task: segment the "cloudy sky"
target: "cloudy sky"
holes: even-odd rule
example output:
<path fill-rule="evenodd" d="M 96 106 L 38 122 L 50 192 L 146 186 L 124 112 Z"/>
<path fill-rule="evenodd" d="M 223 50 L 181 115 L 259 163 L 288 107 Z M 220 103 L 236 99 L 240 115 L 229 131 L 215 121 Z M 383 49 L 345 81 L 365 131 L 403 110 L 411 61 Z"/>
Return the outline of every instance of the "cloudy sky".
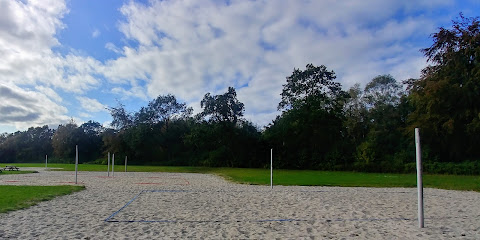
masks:
<path fill-rule="evenodd" d="M 230 85 L 236 88 L 239 100 L 245 104 L 247 118 L 262 128 L 279 114 L 276 110 L 285 79 L 296 68 L 304 69 L 306 64 L 323 65 L 336 72 L 338 80 L 346 90 L 356 83 L 365 84 L 379 74 L 390 74 L 399 81 L 419 77 L 421 69 L 427 64 L 419 49 L 430 46 L 432 42 L 430 35 L 441 26 L 449 27 L 460 11 L 471 18 L 480 12 L 480 1 L 420 0 L 413 1 L 381 0 L 314 0 L 310 1 L 292 0 L 251 1 L 243 0 L 198 0 L 194 1 L 172 0 L 132 1 L 110 0 L 0 0 L 0 132 L 12 132 L 34 126 L 49 125 L 52 129 L 73 119 L 79 124 L 92 119 L 105 125 L 112 120 L 106 108 L 123 103 L 129 111 L 136 111 L 158 95 L 172 94 L 199 112 L 201 100 L 205 93 L 222 94 Z"/>

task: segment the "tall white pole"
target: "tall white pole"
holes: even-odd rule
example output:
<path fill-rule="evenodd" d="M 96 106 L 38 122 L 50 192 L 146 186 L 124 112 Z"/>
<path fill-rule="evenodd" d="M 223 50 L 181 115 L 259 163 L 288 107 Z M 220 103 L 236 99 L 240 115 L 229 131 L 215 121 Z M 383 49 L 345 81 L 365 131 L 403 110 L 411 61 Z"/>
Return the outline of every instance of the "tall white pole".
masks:
<path fill-rule="evenodd" d="M 112 161 L 112 177 L 114 177 L 114 162 L 115 164 L 114 159 L 115 159 L 114 156 L 115 156 L 113 152 Z"/>
<path fill-rule="evenodd" d="M 76 145 L 76 152 L 75 167 L 75 184 L 77 184 L 78 167 L 78 145 Z"/>
<path fill-rule="evenodd" d="M 271 149 L 271 173 L 270 171 L 271 175 L 270 179 L 271 185 L 272 190 L 273 188 L 273 149 Z"/>
<path fill-rule="evenodd" d="M 125 156 L 125 172 L 127 172 L 127 156 Z"/>
<path fill-rule="evenodd" d="M 45 168 L 48 168 L 48 155 L 46 155 L 45 158 L 45 165 L 46 163 Z"/>
<path fill-rule="evenodd" d="M 107 168 L 107 177 L 109 177 L 110 169 L 110 152 L 108 152 Z"/>
<path fill-rule="evenodd" d="M 418 200 L 418 215 L 419 227 L 422 228 L 424 227 L 424 211 L 423 190 L 422 171 L 421 150 L 420 139 L 419 128 L 415 128 L 415 136 L 416 152 L 416 156 L 417 178 Z"/>

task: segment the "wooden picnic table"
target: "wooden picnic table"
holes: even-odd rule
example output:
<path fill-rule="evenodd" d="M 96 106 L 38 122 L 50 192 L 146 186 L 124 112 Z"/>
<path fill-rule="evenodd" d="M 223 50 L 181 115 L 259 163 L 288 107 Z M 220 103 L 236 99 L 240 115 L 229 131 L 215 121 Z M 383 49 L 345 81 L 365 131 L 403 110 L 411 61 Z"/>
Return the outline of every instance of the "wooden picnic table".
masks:
<path fill-rule="evenodd" d="M 14 170 L 19 171 L 19 168 L 15 166 L 12 165 L 8 166 L 8 165 L 3 169 L 6 170 L 13 171 Z"/>

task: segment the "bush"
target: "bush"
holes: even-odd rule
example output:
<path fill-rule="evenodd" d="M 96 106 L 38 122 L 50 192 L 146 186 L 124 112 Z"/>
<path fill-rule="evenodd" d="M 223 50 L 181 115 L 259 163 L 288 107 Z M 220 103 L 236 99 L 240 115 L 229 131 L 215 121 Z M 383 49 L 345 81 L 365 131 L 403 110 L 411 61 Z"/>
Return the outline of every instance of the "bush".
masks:
<path fill-rule="evenodd" d="M 441 162 L 423 163 L 423 172 L 430 174 L 444 174 L 467 175 L 480 175 L 480 161 L 469 161 L 467 162 L 458 163 L 448 162 Z M 408 163 L 404 165 L 404 171 L 407 173 L 412 173 L 416 171 L 416 163 Z"/>

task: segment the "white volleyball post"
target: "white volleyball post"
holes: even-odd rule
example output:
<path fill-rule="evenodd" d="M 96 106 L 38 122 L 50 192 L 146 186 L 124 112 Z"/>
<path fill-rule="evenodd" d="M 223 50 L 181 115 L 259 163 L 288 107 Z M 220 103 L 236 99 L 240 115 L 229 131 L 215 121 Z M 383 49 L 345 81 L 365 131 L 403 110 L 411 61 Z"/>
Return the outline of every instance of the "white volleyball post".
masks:
<path fill-rule="evenodd" d="M 78 167 L 78 145 L 76 145 L 76 151 L 75 166 L 75 184 L 77 184 Z"/>
<path fill-rule="evenodd" d="M 107 177 L 109 177 L 110 169 L 110 152 L 108 152 L 107 168 Z"/>
<path fill-rule="evenodd" d="M 125 156 L 125 172 L 127 172 L 127 156 Z"/>
<path fill-rule="evenodd" d="M 45 165 L 46 163 L 45 167 L 47 170 L 48 166 L 48 155 L 46 155 L 45 158 Z"/>
<path fill-rule="evenodd" d="M 270 176 L 271 175 L 270 179 L 271 185 L 272 190 L 273 188 L 273 149 L 271 149 L 271 169 L 270 174 L 271 172 Z"/>
<path fill-rule="evenodd" d="M 416 152 L 416 156 L 417 178 L 418 200 L 418 215 L 419 227 L 422 228 L 424 227 L 424 211 L 423 190 L 422 171 L 421 150 L 420 139 L 419 128 L 415 128 L 415 136 Z"/>
<path fill-rule="evenodd" d="M 115 160 L 114 156 L 115 156 L 113 152 L 112 159 L 112 177 L 114 177 L 114 158 Z"/>

